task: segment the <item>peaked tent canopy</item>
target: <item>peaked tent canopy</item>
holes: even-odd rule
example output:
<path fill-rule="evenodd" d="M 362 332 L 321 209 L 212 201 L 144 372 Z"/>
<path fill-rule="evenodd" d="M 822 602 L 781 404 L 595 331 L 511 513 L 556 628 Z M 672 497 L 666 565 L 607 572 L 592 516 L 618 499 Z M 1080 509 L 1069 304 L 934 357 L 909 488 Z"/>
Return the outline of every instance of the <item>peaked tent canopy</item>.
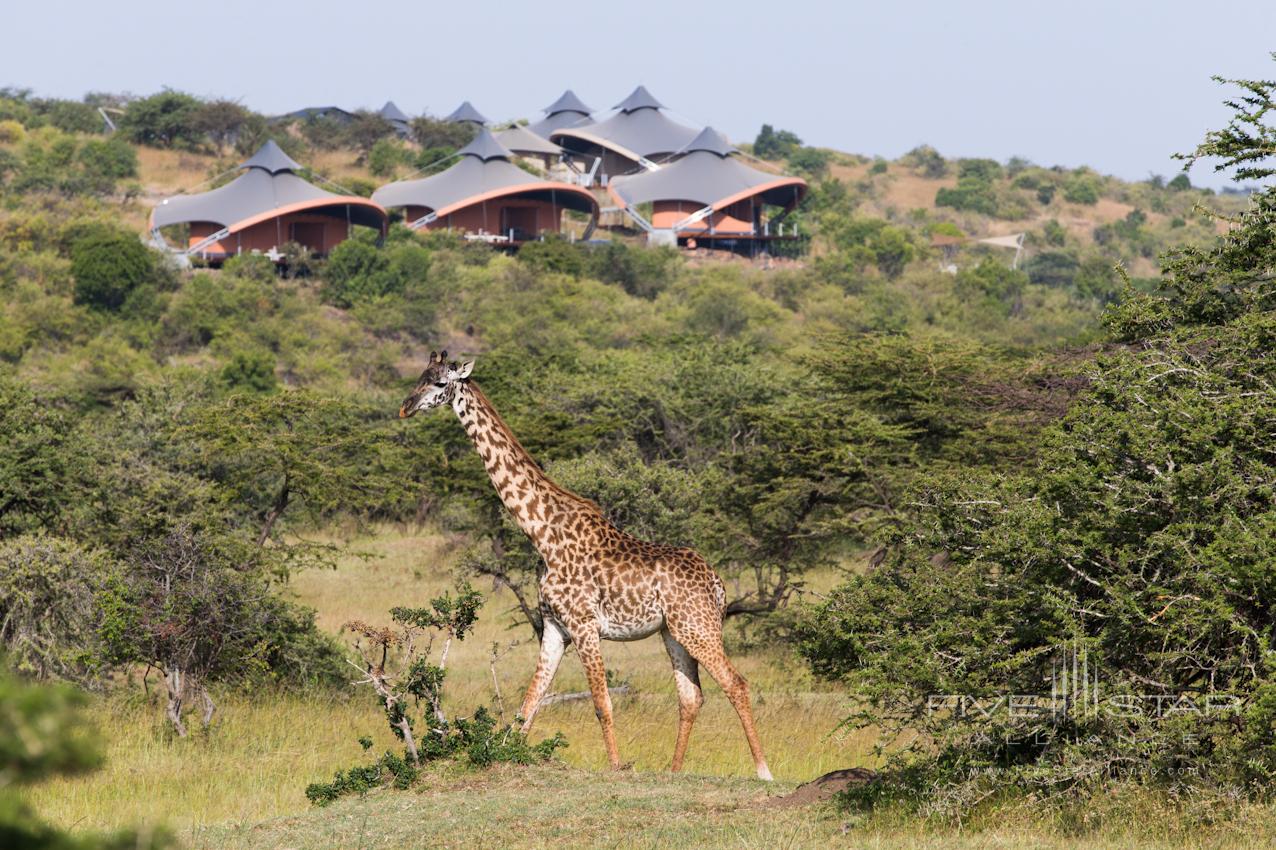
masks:
<path fill-rule="evenodd" d="M 407 124 L 411 119 L 396 106 L 393 101 L 387 101 L 378 114 L 385 120 L 394 123 L 402 123 Z"/>
<path fill-rule="evenodd" d="M 647 169 L 649 160 L 675 154 L 685 148 L 698 134 L 697 130 L 674 121 L 663 113 L 664 106 L 640 85 L 615 108 L 619 111 L 605 120 L 587 125 L 562 128 L 551 132 L 550 139 L 570 152 L 594 156 L 603 155 L 606 170 L 612 174 L 633 171 L 637 165 Z"/>
<path fill-rule="evenodd" d="M 620 103 L 612 107 L 622 112 L 632 112 L 643 108 L 660 109 L 667 108 L 660 102 L 642 85 L 638 85 L 635 90 Z"/>
<path fill-rule="evenodd" d="M 445 122 L 454 123 L 473 123 L 479 125 L 486 125 L 488 121 L 467 99 L 451 113 L 443 119 Z"/>
<path fill-rule="evenodd" d="M 537 135 L 547 139 L 552 132 L 561 128 L 583 126 L 591 121 L 592 108 L 584 104 L 569 88 L 554 103 L 544 109 L 545 117 L 529 125 L 527 129 Z"/>
<path fill-rule="evenodd" d="M 239 167 L 245 172 L 228 184 L 207 192 L 164 199 L 151 211 L 151 231 L 175 224 L 191 224 L 191 247 L 218 236 L 198 252 L 209 255 L 224 255 L 245 250 L 279 249 L 286 241 L 296 241 L 322 254 L 349 235 L 347 225 L 362 225 L 384 230 L 389 216 L 377 203 L 357 196 L 338 195 L 315 186 L 296 174 L 303 169 L 271 139 Z"/>
<path fill-rule="evenodd" d="M 299 164 L 283 151 L 281 147 L 272 139 L 268 139 L 256 153 L 240 165 L 241 169 L 259 168 L 268 172 L 273 175 L 285 171 L 297 172 L 303 170 Z"/>
<path fill-rule="evenodd" d="M 502 145 L 513 153 L 522 155 L 557 156 L 562 153 L 562 148 L 550 142 L 523 126 L 516 125 L 495 133 L 495 139 Z"/>
<path fill-rule="evenodd" d="M 578 186 L 540 179 L 512 163 L 513 153 L 499 142 L 486 127 L 481 127 L 474 140 L 458 152 L 458 162 L 447 170 L 421 179 L 395 182 L 382 187 L 373 194 L 373 200 L 388 207 L 405 207 L 410 227 L 453 227 L 470 231 L 502 234 L 515 230 L 533 238 L 543 232 L 560 230 L 561 210 L 568 209 L 586 213 L 596 222 L 599 206 L 590 192 Z"/>
<path fill-rule="evenodd" d="M 724 235 L 757 235 L 762 205 L 771 205 L 791 209 L 806 195 L 807 183 L 799 178 L 774 175 L 750 167 L 731 155 L 738 152 L 726 139 L 710 127 L 706 127 L 681 151 L 682 157 L 656 171 L 614 178 L 607 189 L 622 209 L 631 210 L 636 204 L 653 203 L 652 225 L 657 228 L 675 228 L 680 232 L 711 232 Z M 691 222 L 687 218 L 697 214 L 701 216 Z"/>

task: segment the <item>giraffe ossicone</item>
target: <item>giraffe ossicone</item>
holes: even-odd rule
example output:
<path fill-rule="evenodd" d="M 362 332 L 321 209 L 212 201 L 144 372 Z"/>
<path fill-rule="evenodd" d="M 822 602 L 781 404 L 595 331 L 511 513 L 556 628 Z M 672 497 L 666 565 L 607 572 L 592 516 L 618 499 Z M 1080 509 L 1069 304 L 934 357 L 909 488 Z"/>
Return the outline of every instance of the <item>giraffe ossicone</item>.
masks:
<path fill-rule="evenodd" d="M 691 549 L 639 540 L 610 524 L 596 504 L 555 484 L 531 458 L 475 382 L 470 380 L 474 362 L 451 363 L 446 351 L 433 353 L 415 388 L 399 409 L 402 419 L 445 404 L 451 406 L 474 445 L 501 500 L 543 558 L 545 569 L 538 587 L 544 624 L 538 664 L 522 704 L 523 731 L 530 729 L 540 703 L 550 687 L 567 644 L 574 643 L 586 673 L 611 767 L 620 768 L 601 640 L 637 640 L 660 632 L 672 664 L 679 703 L 679 726 L 670 769 L 681 771 L 692 726 L 703 702 L 698 670 L 703 665 L 720 685 L 739 716 L 760 779 L 772 780 L 755 727 L 747 683 L 727 658 L 721 639 L 726 589 L 711 565 Z"/>

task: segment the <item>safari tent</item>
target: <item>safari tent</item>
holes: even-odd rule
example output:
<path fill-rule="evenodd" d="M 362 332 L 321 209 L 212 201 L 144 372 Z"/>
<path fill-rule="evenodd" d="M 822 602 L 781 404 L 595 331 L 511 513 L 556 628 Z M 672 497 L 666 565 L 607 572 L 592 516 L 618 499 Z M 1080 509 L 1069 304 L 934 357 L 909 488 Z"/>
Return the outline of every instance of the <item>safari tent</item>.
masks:
<path fill-rule="evenodd" d="M 497 243 L 517 243 L 538 239 L 542 234 L 562 232 L 563 211 L 572 210 L 589 216 L 585 237 L 594 229 L 599 211 L 597 202 L 588 190 L 570 184 L 541 179 L 512 163 L 514 154 L 499 142 L 487 128 L 481 126 L 475 139 L 457 153 L 458 161 L 446 171 L 420 179 L 394 182 L 378 189 L 372 196 L 374 201 L 388 208 L 403 208 L 407 225 L 413 229 L 449 229 L 461 231 L 470 237 Z"/>
<path fill-rule="evenodd" d="M 538 158 L 543 162 L 546 168 L 550 167 L 551 163 L 559 158 L 563 152 L 561 148 L 523 126 L 515 125 L 494 134 L 496 140 L 507 149 L 519 156 Z"/>
<path fill-rule="evenodd" d="M 392 101 L 387 101 L 377 114 L 391 126 L 400 138 L 409 138 L 411 134 L 410 118 Z"/>
<path fill-rule="evenodd" d="M 763 172 L 740 161 L 739 151 L 710 126 L 704 129 L 680 151 L 677 160 L 652 171 L 612 179 L 607 192 L 628 216 L 651 235 L 651 241 L 682 241 L 689 238 L 762 241 L 784 237 L 778 223 L 804 198 L 808 187 L 803 179 Z M 650 203 L 651 217 L 649 221 L 640 214 L 638 206 Z M 769 220 L 763 218 L 765 207 L 778 208 L 778 214 Z"/>
<path fill-rule="evenodd" d="M 484 116 L 468 101 L 465 101 L 452 112 L 443 119 L 445 122 L 454 123 L 470 123 L 482 126 L 488 124 L 488 119 Z"/>
<path fill-rule="evenodd" d="M 354 226 L 367 226 L 385 234 L 388 218 L 385 208 L 366 198 L 326 191 L 298 176 L 303 169 L 272 140 L 265 143 L 254 155 L 239 166 L 242 174 L 227 184 L 207 192 L 165 198 L 151 211 L 150 228 L 155 244 L 171 249 L 161 232 L 164 227 L 183 224 L 190 226 L 186 247 L 176 252 L 215 261 L 243 253 L 262 252 L 277 260 L 284 243 L 295 242 L 322 256 L 351 235 Z"/>
<path fill-rule="evenodd" d="M 527 129 L 546 140 L 556 130 L 572 127 L 579 127 L 590 122 L 593 109 L 584 104 L 569 88 L 554 103 L 544 109 L 545 116 L 539 121 L 529 124 Z"/>
<path fill-rule="evenodd" d="M 614 107 L 617 111 L 614 115 L 597 123 L 561 128 L 550 132 L 549 140 L 593 163 L 586 166 L 597 182 L 605 185 L 612 176 L 653 169 L 662 160 L 684 149 L 697 135 L 697 130 L 674 121 L 665 114 L 666 107 L 640 85 L 624 100 Z"/>

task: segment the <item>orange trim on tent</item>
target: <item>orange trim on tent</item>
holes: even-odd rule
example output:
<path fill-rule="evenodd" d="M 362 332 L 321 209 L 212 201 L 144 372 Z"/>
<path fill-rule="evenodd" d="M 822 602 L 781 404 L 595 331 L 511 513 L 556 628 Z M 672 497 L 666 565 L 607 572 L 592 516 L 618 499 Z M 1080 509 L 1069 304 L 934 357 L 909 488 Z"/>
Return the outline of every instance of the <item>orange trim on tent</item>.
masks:
<path fill-rule="evenodd" d="M 805 194 L 808 184 L 800 178 L 781 178 L 742 191 L 721 200 L 705 205 L 711 207 L 714 213 L 737 202 L 773 189 L 791 185 L 802 189 L 793 203 L 788 206 L 794 206 Z M 608 183 L 607 192 L 621 210 L 627 209 L 629 205 L 618 193 L 614 188 L 614 184 Z M 685 199 L 692 203 L 698 203 L 691 199 Z"/>
<path fill-rule="evenodd" d="M 332 205 L 355 205 L 373 208 L 381 214 L 388 221 L 389 215 L 385 208 L 370 200 L 354 196 L 338 196 L 334 198 L 319 198 L 278 207 L 230 225 L 221 225 L 234 233 L 260 222 L 278 216 L 313 208 Z M 154 230 L 154 207 L 148 219 L 148 230 Z M 190 222 L 176 222 L 173 224 L 186 223 L 194 223 L 195 219 Z M 217 222 L 209 222 L 213 224 L 220 224 Z"/>
<path fill-rule="evenodd" d="M 803 197 L 808 184 L 800 178 L 782 178 L 770 182 L 761 184 L 727 197 L 710 205 L 716 211 L 737 202 L 773 189 L 791 185 L 799 187 L 804 191 L 799 192 L 795 202 Z"/>
<path fill-rule="evenodd" d="M 336 198 L 322 198 L 299 202 L 275 208 L 227 226 L 231 235 L 261 222 L 288 214 L 321 207 L 350 205 L 367 207 L 377 211 L 385 220 L 389 218 L 387 211 L 378 204 L 370 200 L 353 196 L 345 197 L 340 196 Z"/>

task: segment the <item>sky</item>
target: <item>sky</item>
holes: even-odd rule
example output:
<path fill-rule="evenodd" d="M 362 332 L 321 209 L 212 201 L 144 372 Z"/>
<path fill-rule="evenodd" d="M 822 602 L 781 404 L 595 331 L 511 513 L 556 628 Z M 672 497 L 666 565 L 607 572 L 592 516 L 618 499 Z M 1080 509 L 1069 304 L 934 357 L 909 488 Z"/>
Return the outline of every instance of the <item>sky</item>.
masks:
<path fill-rule="evenodd" d="M 949 157 L 1023 157 L 1042 165 L 1087 166 L 1128 179 L 1174 174 L 1181 166 L 1170 154 L 1191 150 L 1207 130 L 1225 125 L 1227 90 L 1210 78 L 1276 78 L 1276 0 L 1198 2 L 1125 0 L 840 2 L 616 3 L 474 3 L 224 0 L 216 5 L 130 0 L 107 2 L 45 0 L 8 4 L 0 44 L 0 85 L 33 89 L 37 95 L 77 98 L 90 91 L 151 93 L 165 87 L 234 100 L 268 115 L 312 105 L 377 108 L 389 98 L 410 114 L 444 115 L 467 98 L 490 119 L 539 118 L 541 109 L 570 87 L 590 105 L 605 111 L 642 83 L 684 123 L 711 124 L 734 141 L 751 141 L 763 122 L 795 132 L 808 144 L 892 159 L 925 142 Z M 1196 184 L 1222 186 L 1226 178 L 1199 164 L 1190 174 Z"/>

